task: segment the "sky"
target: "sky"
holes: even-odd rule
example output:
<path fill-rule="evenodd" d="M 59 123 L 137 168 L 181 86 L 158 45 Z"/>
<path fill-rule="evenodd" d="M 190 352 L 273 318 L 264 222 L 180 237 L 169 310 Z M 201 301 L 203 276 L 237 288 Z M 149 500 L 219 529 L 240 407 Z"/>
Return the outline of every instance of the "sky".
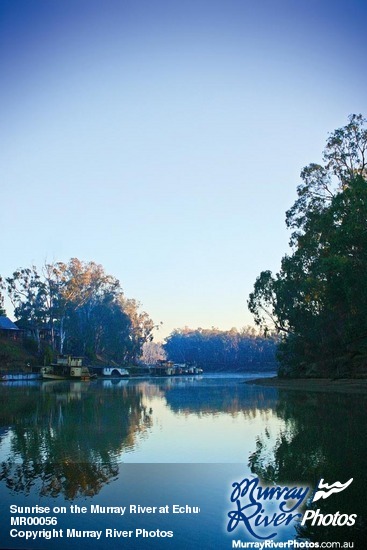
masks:
<path fill-rule="evenodd" d="M 17 268 L 77 258 L 102 264 L 106 272 L 118 278 L 127 297 L 138 300 L 156 323 L 162 323 L 155 340 L 163 340 L 175 327 L 237 329 L 254 323 L 246 303 L 257 276 L 265 269 L 279 271 L 281 258 L 288 250 L 289 234 L 285 226 L 285 212 L 294 202 L 301 169 L 310 162 L 320 162 L 328 133 L 346 124 L 351 113 L 367 114 L 366 31 L 367 5 L 364 1 L 291 0 L 0 0 L 0 274 L 7 277 Z M 11 306 L 6 301 L 7 312 L 11 318 Z"/>

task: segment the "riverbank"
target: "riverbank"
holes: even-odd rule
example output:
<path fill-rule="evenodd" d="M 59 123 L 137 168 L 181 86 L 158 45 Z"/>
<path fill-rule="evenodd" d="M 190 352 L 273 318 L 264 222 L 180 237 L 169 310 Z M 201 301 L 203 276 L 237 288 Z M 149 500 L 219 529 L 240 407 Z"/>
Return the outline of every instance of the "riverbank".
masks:
<path fill-rule="evenodd" d="M 320 379 L 316 378 L 298 379 L 283 379 L 276 377 L 270 378 L 262 378 L 246 381 L 247 384 L 257 385 L 270 387 L 274 387 L 285 390 L 293 390 L 325 392 L 334 392 L 354 394 L 363 394 L 367 395 L 367 379 Z"/>
<path fill-rule="evenodd" d="M 9 338 L 0 337 L 0 371 L 7 373 L 18 372 L 30 372 L 29 366 L 34 366 L 38 364 L 37 352 L 29 349 L 20 341 L 13 340 Z"/>

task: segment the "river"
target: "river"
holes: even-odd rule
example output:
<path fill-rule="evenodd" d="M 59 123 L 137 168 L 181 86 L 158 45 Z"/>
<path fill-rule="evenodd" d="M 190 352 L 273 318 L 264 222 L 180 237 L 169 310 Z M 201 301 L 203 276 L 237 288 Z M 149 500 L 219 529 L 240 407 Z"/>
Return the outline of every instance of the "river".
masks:
<path fill-rule="evenodd" d="M 280 390 L 246 383 L 256 375 L 206 375 L 170 378 L 68 382 L 3 383 L 0 387 L 0 442 L 1 548 L 33 548 L 42 549 L 71 547 L 94 548 L 173 548 L 177 550 L 196 548 L 232 548 L 232 541 L 260 541 L 265 536 L 277 541 L 293 540 L 298 535 L 300 541 L 354 541 L 357 549 L 366 536 L 366 469 L 367 441 L 365 424 L 366 396 Z M 261 479 L 263 487 L 283 487 L 308 493 L 299 506 L 316 509 L 311 504 L 312 493 L 321 477 L 328 483 L 353 481 L 346 489 L 318 502 L 317 506 L 321 515 L 355 515 L 354 525 L 346 525 L 346 520 L 334 525 L 312 525 L 310 521 L 302 526 L 298 520 L 265 526 L 266 518 L 278 517 L 282 510 L 282 499 L 263 500 L 258 513 L 262 518 L 239 522 L 229 531 L 229 514 L 237 508 L 232 483 Z M 22 514 L 22 506 L 49 507 L 49 513 Z M 35 517 L 34 524 L 20 525 L 16 517 Z M 241 507 L 247 503 L 249 492 L 240 499 Z M 47 516 L 56 524 L 44 525 Z"/>

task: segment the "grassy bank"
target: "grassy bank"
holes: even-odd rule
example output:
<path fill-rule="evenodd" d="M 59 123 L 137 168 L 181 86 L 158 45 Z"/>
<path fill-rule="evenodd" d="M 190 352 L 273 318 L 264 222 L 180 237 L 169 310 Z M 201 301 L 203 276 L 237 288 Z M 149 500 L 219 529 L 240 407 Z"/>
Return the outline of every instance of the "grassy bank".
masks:
<path fill-rule="evenodd" d="M 31 367 L 38 364 L 37 354 L 26 348 L 28 347 L 20 342 L 12 340 L 8 338 L 0 338 L 0 371 L 14 372 L 15 371 L 25 371 L 29 370 L 28 363 Z"/>

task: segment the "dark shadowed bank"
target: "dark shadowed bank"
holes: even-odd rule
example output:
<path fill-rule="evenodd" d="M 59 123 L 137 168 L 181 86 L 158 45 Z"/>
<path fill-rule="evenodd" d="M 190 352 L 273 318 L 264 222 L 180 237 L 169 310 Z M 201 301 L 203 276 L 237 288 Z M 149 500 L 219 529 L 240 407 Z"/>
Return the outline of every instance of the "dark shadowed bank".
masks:
<path fill-rule="evenodd" d="M 275 387 L 279 389 L 324 392 L 334 392 L 354 394 L 367 394 L 367 379 L 321 379 L 315 378 L 299 379 L 283 379 L 276 377 L 269 378 L 262 378 L 246 381 L 247 384 Z"/>

